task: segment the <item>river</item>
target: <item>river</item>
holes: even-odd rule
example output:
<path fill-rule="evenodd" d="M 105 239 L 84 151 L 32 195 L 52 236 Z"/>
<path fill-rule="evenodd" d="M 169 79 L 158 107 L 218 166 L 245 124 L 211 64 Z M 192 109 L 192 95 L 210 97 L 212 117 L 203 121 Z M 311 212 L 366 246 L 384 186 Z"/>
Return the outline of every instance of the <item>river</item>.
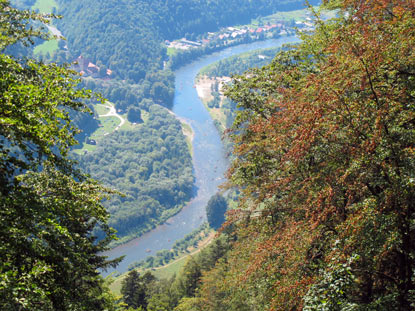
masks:
<path fill-rule="evenodd" d="M 121 273 L 127 271 L 130 264 L 143 259 L 163 249 L 170 249 L 176 240 L 180 239 L 197 228 L 206 220 L 205 207 L 210 197 L 218 191 L 218 186 L 224 182 L 224 175 L 228 167 L 228 163 L 219 134 L 209 114 L 201 102 L 194 87 L 196 75 L 202 68 L 212 63 L 231 56 L 253 50 L 280 46 L 284 44 L 299 41 L 294 35 L 281 38 L 235 46 L 203 57 L 175 71 L 176 79 L 176 84 L 173 111 L 177 116 L 186 120 L 191 126 L 194 132 L 193 149 L 193 162 L 195 177 L 195 185 L 197 192 L 194 199 L 176 215 L 163 224 L 140 237 L 117 247 L 105 253 L 110 259 L 125 255 L 124 259 L 115 270 Z M 114 271 L 110 270 L 102 274 L 105 276 Z"/>

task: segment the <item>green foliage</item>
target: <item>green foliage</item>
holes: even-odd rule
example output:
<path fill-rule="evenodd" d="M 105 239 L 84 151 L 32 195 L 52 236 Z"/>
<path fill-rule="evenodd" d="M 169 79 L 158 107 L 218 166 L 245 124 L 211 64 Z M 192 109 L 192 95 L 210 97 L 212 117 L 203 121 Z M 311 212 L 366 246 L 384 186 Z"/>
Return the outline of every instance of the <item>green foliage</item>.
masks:
<path fill-rule="evenodd" d="M 180 300 L 180 304 L 173 310 L 176 311 L 197 311 L 202 310 L 202 307 L 198 299 L 194 297 L 185 297 Z"/>
<path fill-rule="evenodd" d="M 187 262 L 184 267 L 183 272 L 180 276 L 176 281 L 177 283 L 176 287 L 178 293 L 180 297 L 190 297 L 194 296 L 199 281 L 201 276 L 201 268 L 198 262 L 191 256 L 190 256 Z"/>
<path fill-rule="evenodd" d="M 17 178 L 19 185 L 8 191 L 7 196 L 0 197 L 1 222 L 0 231 L 2 235 L 0 253 L 1 261 L 1 293 L 0 304 L 4 310 L 19 308 L 46 310 L 69 310 L 71 305 L 82 306 L 102 305 L 104 301 L 100 298 L 102 282 L 95 269 L 106 268 L 111 264 L 98 254 L 105 249 L 112 235 L 106 224 L 108 215 L 100 202 L 104 194 L 102 188 L 89 180 L 75 182 L 72 177 L 45 165 L 41 173 L 30 172 Z M 98 225 L 109 237 L 97 243 L 92 231 Z M 40 303 L 42 307 L 35 307 Z"/>
<path fill-rule="evenodd" d="M 80 158 L 81 166 L 92 176 L 106 185 L 116 189 L 125 194 L 125 197 L 117 197 L 104 203 L 111 214 L 110 224 L 118 231 L 120 236 L 139 233 L 148 230 L 149 226 L 164 220 L 173 213 L 178 211 L 185 202 L 191 198 L 193 182 L 192 163 L 187 148 L 180 124 L 168 111 L 156 104 L 150 107 L 150 116 L 146 123 L 141 126 L 129 131 L 117 131 L 107 136 L 97 145 L 97 149 Z"/>
<path fill-rule="evenodd" d="M 351 258 L 347 263 L 339 264 L 329 265 L 328 269 L 324 272 L 321 280 L 318 284 L 314 284 L 304 298 L 305 305 L 304 307 L 304 311 L 311 311 L 315 310 L 328 311 L 333 311 L 360 310 L 357 304 L 352 302 L 346 297 L 347 293 L 355 280 L 352 271 L 351 265 L 356 258 Z M 392 308 L 392 305 L 387 306 Z"/>
<path fill-rule="evenodd" d="M 147 293 L 148 289 L 151 284 L 155 279 L 153 275 L 149 272 L 147 272 L 142 276 L 135 270 L 131 270 L 122 283 L 121 293 L 123 296 L 123 300 L 127 305 L 129 307 L 146 310 L 148 302 L 148 298 Z"/>
<path fill-rule="evenodd" d="M 221 227 L 225 220 L 225 215 L 227 208 L 227 203 L 224 197 L 218 193 L 211 197 L 207 204 L 206 209 L 207 219 L 209 224 L 212 228 L 217 229 Z"/>
<path fill-rule="evenodd" d="M 2 53 L 0 57 L 0 86 L 1 90 L 0 109 L 0 309 L 5 310 L 115 310 L 114 302 L 97 270 L 114 266 L 118 260 L 110 262 L 100 253 L 108 249 L 107 245 L 114 238 L 112 230 L 107 226 L 108 214 L 100 201 L 112 192 L 99 185 L 74 168 L 67 156 L 70 146 L 76 143 L 74 136 L 78 131 L 71 123 L 68 111 L 89 111 L 83 101 L 92 97 L 89 91 L 76 89 L 78 82 L 74 77 L 74 73 L 63 67 L 42 64 L 29 59 L 18 59 Z M 30 43 L 33 36 L 42 36 L 38 30 L 28 27 L 32 19 L 47 22 L 44 16 L 19 11 L 9 6 L 9 2 L 2 0 L 0 4 L 0 23 L 2 31 L 0 37 L 1 52 L 9 45 L 18 42 Z M 92 231 L 100 227 L 102 238 L 99 242 Z"/>
<path fill-rule="evenodd" d="M 210 77 L 219 77 L 236 75 L 240 75 L 249 69 L 254 68 L 260 68 L 264 66 L 269 64 L 281 48 L 270 48 L 264 49 L 251 51 L 238 55 L 233 56 L 219 61 L 209 65 L 204 68 L 200 71 L 199 75 L 206 75 Z"/>
<path fill-rule="evenodd" d="M 128 121 L 132 122 L 133 123 L 142 123 L 143 121 L 141 118 L 141 112 L 138 108 L 132 107 L 131 106 L 128 110 L 127 115 Z"/>
<path fill-rule="evenodd" d="M 144 296 L 147 304 L 147 310 L 177 310 L 192 310 L 203 310 L 199 297 L 193 298 L 194 295 L 198 296 L 198 289 L 202 274 L 212 269 L 215 265 L 217 261 L 225 256 L 231 245 L 231 237 L 224 233 L 201 251 L 197 255 L 188 257 L 186 262 L 181 271 L 177 274 L 168 279 L 152 280 L 144 283 L 136 282 L 132 282 L 133 276 L 137 281 L 141 278 L 135 270 L 131 271 L 127 277 L 130 280 L 124 279 L 123 283 L 123 287 L 127 293 L 127 288 L 131 288 L 128 297 L 135 297 L 140 294 L 143 299 Z M 135 287 L 130 284 L 137 284 L 143 284 Z M 124 294 L 124 303 L 128 298 Z M 196 308 L 194 309 L 186 309 L 188 308 Z"/>
<path fill-rule="evenodd" d="M 225 257 L 231 245 L 231 237 L 224 233 L 222 235 L 213 241 L 210 245 L 203 249 L 200 253 L 193 257 L 190 257 L 185 265 L 172 284 L 172 291 L 176 294 L 176 299 L 173 307 L 177 306 L 178 310 L 189 308 L 191 306 L 198 308 L 203 309 L 203 304 L 200 303 L 199 295 L 200 295 L 199 289 L 202 275 L 203 274 L 211 270 L 220 259 Z M 196 296 L 197 299 L 191 299 Z"/>
<path fill-rule="evenodd" d="M 2 13 L 0 19 L 0 25 L 2 30 L 0 36 L 0 51 L 3 52 L 5 48 L 19 42 L 27 46 L 34 43 L 34 38 L 48 39 L 49 35 L 44 32 L 45 28 L 35 28 L 31 25 L 32 21 L 39 21 L 45 24 L 50 23 L 50 18 L 56 17 L 54 15 L 42 14 L 38 14 L 25 10 L 19 10 L 11 6 L 9 0 L 0 0 L 0 9 Z"/>

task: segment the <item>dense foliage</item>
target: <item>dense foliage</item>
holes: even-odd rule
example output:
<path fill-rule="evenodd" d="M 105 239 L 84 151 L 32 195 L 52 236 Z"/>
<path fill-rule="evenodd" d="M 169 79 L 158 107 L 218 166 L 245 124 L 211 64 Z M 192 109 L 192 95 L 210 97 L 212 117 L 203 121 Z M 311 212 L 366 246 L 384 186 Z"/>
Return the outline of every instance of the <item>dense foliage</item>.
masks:
<path fill-rule="evenodd" d="M 207 204 L 206 209 L 207 220 L 209 224 L 213 229 L 217 229 L 220 228 L 225 221 L 225 214 L 227 210 L 228 205 L 225 198 L 220 194 L 218 193 L 216 194 L 210 198 Z"/>
<path fill-rule="evenodd" d="M 104 269 L 114 264 L 101 255 L 114 235 L 107 225 L 108 215 L 100 201 L 108 194 L 107 190 L 75 169 L 67 156 L 69 147 L 75 143 L 74 136 L 77 132 L 70 122 L 67 110 L 87 111 L 83 102 L 92 96 L 86 91 L 76 89 L 78 81 L 74 79 L 74 73 L 62 67 L 42 64 L 29 59 L 18 59 L 4 53 L 7 46 L 21 42 L 27 44 L 41 34 L 30 26 L 34 19 L 46 23 L 52 16 L 42 16 L 12 8 L 7 0 L 0 0 L 0 7 L 0 147 L 0 310 L 111 310 L 114 306 L 110 296 L 105 291 L 97 269 Z M 102 241 L 98 242 L 92 232 L 98 226 L 104 234 Z"/>
<path fill-rule="evenodd" d="M 151 283 L 155 281 L 155 277 L 149 272 L 147 272 L 141 276 L 136 270 L 133 270 L 128 273 L 127 277 L 123 280 L 122 284 L 121 293 L 123 297 L 123 300 L 127 306 L 135 309 L 146 310 L 148 303 L 148 293 Z"/>
<path fill-rule="evenodd" d="M 203 274 L 212 269 L 219 260 L 223 260 L 223 258 L 231 246 L 232 236 L 225 233 L 221 237 L 216 239 L 199 253 L 194 256 L 189 256 L 187 261 L 180 273 L 176 277 L 175 275 L 169 279 L 164 279 L 156 280 L 148 271 L 141 275 L 135 270 L 130 271 L 123 280 L 121 292 L 123 296 L 123 301 L 130 306 L 138 306 L 147 311 L 193 310 L 191 311 L 199 310 L 200 305 L 194 296 L 197 293 L 200 280 Z"/>
<path fill-rule="evenodd" d="M 161 221 L 165 220 L 179 209 L 193 194 L 193 182 L 192 161 L 185 141 L 180 122 L 165 109 L 157 105 L 151 105 L 149 118 L 145 123 L 132 130 L 114 132 L 99 143 L 96 150 L 85 155 L 80 158 L 81 165 L 90 175 L 109 187 L 114 188 L 124 193 L 125 197 L 117 197 L 104 203 L 111 214 L 110 225 L 116 229 L 121 236 L 140 232 Z"/>
<path fill-rule="evenodd" d="M 414 229 L 415 198 L 414 177 L 414 84 L 415 8 L 412 1 L 363 1 L 345 0 L 328 3 L 339 9 L 339 18 L 326 22 L 318 21 L 315 33 L 303 37 L 304 41 L 296 48 L 280 53 L 271 65 L 236 79 L 228 95 L 244 109 L 239 111 L 234 125 L 235 161 L 229 175 L 233 186 L 239 186 L 242 196 L 239 208 L 230 215 L 237 227 L 238 240 L 229 254 L 226 265 L 220 264 L 203 278 L 198 300 L 205 310 L 408 310 L 414 309 L 415 234 Z"/>

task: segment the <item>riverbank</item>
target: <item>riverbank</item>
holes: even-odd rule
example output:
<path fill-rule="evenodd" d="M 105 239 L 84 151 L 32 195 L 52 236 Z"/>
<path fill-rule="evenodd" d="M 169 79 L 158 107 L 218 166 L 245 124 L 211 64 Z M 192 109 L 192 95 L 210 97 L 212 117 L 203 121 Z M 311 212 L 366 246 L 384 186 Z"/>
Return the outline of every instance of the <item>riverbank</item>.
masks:
<path fill-rule="evenodd" d="M 178 273 L 183 267 L 186 263 L 189 257 L 197 254 L 211 243 L 216 236 L 216 232 L 212 231 L 209 235 L 204 238 L 198 243 L 197 247 L 189 247 L 187 251 L 180 254 L 177 258 L 165 265 L 159 267 L 148 269 L 134 269 L 141 274 L 147 271 L 151 271 L 157 279 L 167 279 Z M 109 287 L 112 292 L 117 295 L 120 295 L 120 292 L 123 280 L 125 279 L 129 272 L 129 271 L 114 278 L 111 283 Z"/>
<path fill-rule="evenodd" d="M 175 116 L 177 120 L 179 120 L 182 126 L 182 130 L 183 134 L 185 137 L 189 152 L 192 157 L 193 157 L 193 142 L 195 135 L 194 130 L 193 130 L 190 122 L 184 118 L 180 117 L 175 114 L 170 110 L 168 110 L 169 112 L 170 113 Z"/>
<path fill-rule="evenodd" d="M 231 81 L 231 77 L 216 77 L 212 78 L 205 75 L 198 77 L 195 82 L 195 87 L 199 97 L 201 101 L 207 110 L 214 121 L 220 133 L 223 134 L 227 127 L 227 116 L 222 108 L 224 101 L 225 96 L 223 95 L 222 90 L 223 86 Z M 219 102 L 217 103 L 217 107 L 210 107 L 209 103 L 215 100 L 213 93 L 215 86 L 217 86 L 219 95 Z"/>

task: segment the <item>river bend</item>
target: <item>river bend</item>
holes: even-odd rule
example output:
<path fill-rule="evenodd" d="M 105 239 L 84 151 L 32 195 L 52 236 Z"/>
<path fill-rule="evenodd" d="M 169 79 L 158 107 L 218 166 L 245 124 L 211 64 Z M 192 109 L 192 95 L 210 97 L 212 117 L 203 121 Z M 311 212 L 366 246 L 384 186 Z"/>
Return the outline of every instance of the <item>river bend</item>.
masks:
<path fill-rule="evenodd" d="M 228 57 L 253 50 L 280 46 L 284 44 L 299 41 L 294 35 L 281 38 L 235 46 L 203 57 L 175 71 L 176 79 L 176 84 L 173 111 L 177 116 L 186 120 L 191 126 L 194 132 L 193 149 L 193 162 L 195 177 L 195 185 L 197 192 L 193 200 L 176 215 L 171 218 L 164 224 L 141 236 L 127 243 L 114 248 L 105 254 L 110 258 L 114 258 L 125 255 L 124 259 L 115 270 L 122 273 L 128 270 L 128 266 L 132 263 L 144 259 L 162 249 L 170 249 L 176 240 L 180 239 L 197 228 L 206 220 L 205 207 L 210 197 L 218 191 L 218 186 L 224 182 L 224 175 L 228 167 L 228 163 L 219 134 L 209 114 L 201 102 L 194 87 L 196 74 L 205 66 Z M 104 276 L 113 271 L 108 271 Z"/>

